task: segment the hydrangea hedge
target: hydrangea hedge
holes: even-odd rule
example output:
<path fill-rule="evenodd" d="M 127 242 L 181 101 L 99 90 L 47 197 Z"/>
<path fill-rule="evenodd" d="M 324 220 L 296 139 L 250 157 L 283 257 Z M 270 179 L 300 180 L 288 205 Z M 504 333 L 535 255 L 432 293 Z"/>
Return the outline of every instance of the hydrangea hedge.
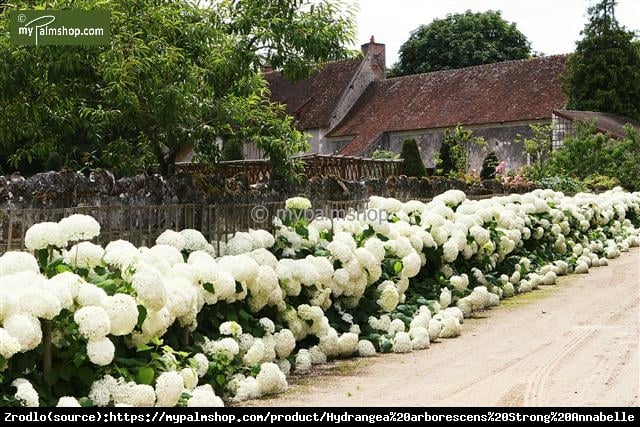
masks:
<path fill-rule="evenodd" d="M 290 371 L 302 373 L 330 359 L 426 349 L 434 340 L 459 336 L 464 318 L 498 303 L 503 298 L 555 283 L 557 277 L 571 272 L 584 273 L 640 243 L 640 193 L 627 193 L 617 189 L 601 194 L 578 194 L 571 198 L 550 190 L 472 201 L 459 191 L 448 191 L 428 203 L 371 197 L 369 211 L 350 219 L 308 221 L 302 211 L 312 206 L 304 197 L 288 200 L 286 217 L 276 220 L 274 235 L 262 229 L 236 233 L 217 255 L 202 234 L 195 230 L 165 231 L 151 248 L 137 248 L 125 240 L 113 241 L 104 248 L 89 242 L 101 232 L 98 223 L 89 216 L 74 215 L 56 223 L 39 223 L 29 229 L 24 240 L 30 252 L 6 252 L 0 259 L 0 405 L 51 406 L 221 406 L 224 400 L 237 401 L 285 391 Z"/>

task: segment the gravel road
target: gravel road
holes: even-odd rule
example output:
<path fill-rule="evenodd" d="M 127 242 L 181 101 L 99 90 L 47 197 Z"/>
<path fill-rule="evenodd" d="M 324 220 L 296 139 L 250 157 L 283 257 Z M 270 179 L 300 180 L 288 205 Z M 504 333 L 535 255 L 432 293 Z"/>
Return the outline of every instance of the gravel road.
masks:
<path fill-rule="evenodd" d="M 610 262 L 608 267 L 593 268 L 588 275 L 575 275 L 561 278 L 558 284 L 511 299 L 497 307 L 465 321 L 461 337 L 433 343 L 430 349 L 404 354 L 377 355 L 374 359 L 340 362 L 310 375 L 292 379 L 290 391 L 278 397 L 245 403 L 254 406 L 590 406 L 638 406 L 640 390 L 639 338 L 640 332 L 640 252 L 637 248 Z"/>

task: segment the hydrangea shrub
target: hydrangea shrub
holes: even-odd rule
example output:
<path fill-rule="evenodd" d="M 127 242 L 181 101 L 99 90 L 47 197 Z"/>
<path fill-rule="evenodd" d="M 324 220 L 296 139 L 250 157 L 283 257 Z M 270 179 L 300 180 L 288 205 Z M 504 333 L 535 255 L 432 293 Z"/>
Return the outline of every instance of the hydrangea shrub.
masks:
<path fill-rule="evenodd" d="M 640 244 L 640 194 L 615 189 L 598 195 L 583 193 L 570 197 L 550 190 L 472 201 L 459 191 L 449 191 L 426 203 L 371 197 L 368 211 L 345 219 L 317 218 L 311 221 L 299 212 L 312 208 L 308 200 L 299 197 L 286 202 L 291 214 L 274 221 L 275 233 L 259 230 L 236 233 L 218 253 L 197 230 L 164 231 L 153 247 L 137 247 L 123 240 L 113 241 L 103 248 L 90 242 L 101 232 L 98 223 L 90 216 L 74 215 L 56 223 L 38 223 L 27 231 L 25 241 L 30 252 L 8 252 L 0 256 L 0 405 L 33 406 L 222 406 L 224 401 L 238 401 L 286 391 L 289 373 L 304 373 L 330 359 L 427 349 L 433 341 L 460 336 L 464 318 L 499 303 L 501 299 L 554 283 L 559 275 L 588 272 Z"/>

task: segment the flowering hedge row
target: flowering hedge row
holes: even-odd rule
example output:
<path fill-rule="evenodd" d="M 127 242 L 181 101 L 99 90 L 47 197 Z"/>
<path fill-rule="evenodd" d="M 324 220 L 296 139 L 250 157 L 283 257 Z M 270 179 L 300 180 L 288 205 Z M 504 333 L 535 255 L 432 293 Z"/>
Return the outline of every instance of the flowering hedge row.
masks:
<path fill-rule="evenodd" d="M 372 356 L 379 352 L 405 352 L 428 348 L 432 341 L 461 335 L 461 322 L 473 312 L 498 304 L 500 299 L 556 282 L 557 276 L 572 272 L 585 273 L 639 244 L 640 193 L 627 193 L 617 189 L 599 195 L 581 194 L 571 197 L 548 190 L 476 201 L 467 200 L 461 191 L 448 191 L 428 203 L 371 197 L 368 211 L 354 218 L 334 220 L 319 218 L 309 222 L 303 212 L 312 207 L 306 198 L 288 200 L 286 216 L 275 221 L 275 234 L 260 229 L 236 233 L 218 255 L 198 230 L 165 231 L 151 248 L 137 248 L 125 240 L 113 241 L 104 248 L 89 242 L 100 233 L 99 224 L 89 216 L 74 215 L 56 223 L 39 223 L 28 230 L 25 239 L 30 253 L 6 252 L 0 259 L 0 405 L 119 406 L 213 406 L 285 391 L 290 371 L 303 373 L 331 358 Z"/>

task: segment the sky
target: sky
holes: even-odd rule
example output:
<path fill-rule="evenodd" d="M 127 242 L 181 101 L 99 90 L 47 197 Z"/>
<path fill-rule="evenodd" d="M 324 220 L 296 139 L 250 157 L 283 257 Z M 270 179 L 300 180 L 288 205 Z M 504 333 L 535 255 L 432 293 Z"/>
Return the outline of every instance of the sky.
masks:
<path fill-rule="evenodd" d="M 531 42 L 533 50 L 548 55 L 572 52 L 586 22 L 586 9 L 594 0 L 356 0 L 359 5 L 357 19 L 359 35 L 358 40 L 360 44 L 367 43 L 373 34 L 377 43 L 386 43 L 387 67 L 398 61 L 398 51 L 402 43 L 407 40 L 412 30 L 423 24 L 427 24 L 436 18 L 443 18 L 449 13 L 459 13 L 468 10 L 476 11 L 499 10 L 507 21 L 514 22 Z M 630 30 L 640 31 L 640 0 L 619 0 L 616 15 L 620 23 Z"/>

